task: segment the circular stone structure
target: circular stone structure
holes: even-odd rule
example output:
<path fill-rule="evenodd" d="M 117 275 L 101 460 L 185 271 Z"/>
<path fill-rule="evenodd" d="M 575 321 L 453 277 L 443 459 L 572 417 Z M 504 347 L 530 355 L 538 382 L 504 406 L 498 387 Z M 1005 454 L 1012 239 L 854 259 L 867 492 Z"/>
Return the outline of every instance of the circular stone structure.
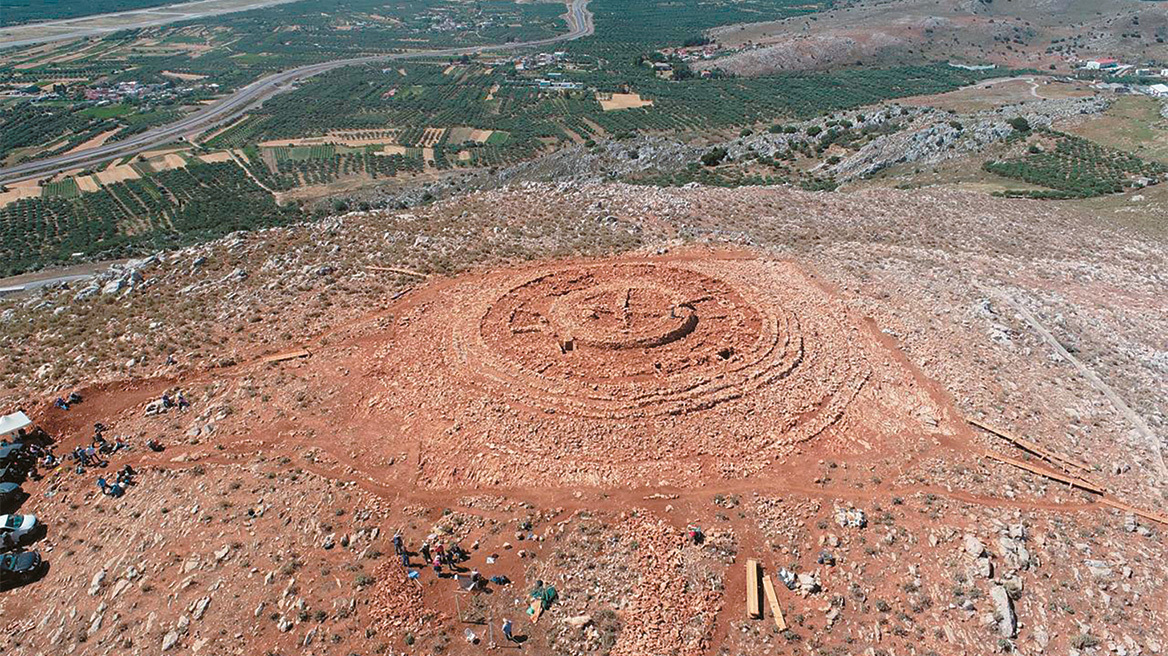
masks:
<path fill-rule="evenodd" d="M 462 323 L 455 339 L 466 366 L 495 378 L 522 394 L 530 404 L 593 417 L 670 414 L 691 411 L 729 400 L 790 371 L 802 358 L 803 342 L 793 317 L 756 297 L 751 291 L 694 270 L 652 263 L 614 263 L 585 266 L 573 266 L 521 277 L 477 312 L 478 321 Z"/>
<path fill-rule="evenodd" d="M 542 263 L 443 281 L 405 298 L 393 310 L 393 327 L 364 376 L 354 380 L 354 395 L 371 408 L 392 408 L 401 441 L 417 443 L 418 483 L 431 487 L 520 484 L 599 484 L 664 480 L 686 485 L 710 475 L 737 477 L 759 471 L 795 447 L 855 418 L 893 424 L 856 399 L 872 372 L 872 354 L 883 348 L 862 324 L 849 318 L 847 308 L 789 262 L 703 255 L 699 257 L 630 258 Z M 372 409 L 366 419 L 375 426 L 383 419 Z"/>

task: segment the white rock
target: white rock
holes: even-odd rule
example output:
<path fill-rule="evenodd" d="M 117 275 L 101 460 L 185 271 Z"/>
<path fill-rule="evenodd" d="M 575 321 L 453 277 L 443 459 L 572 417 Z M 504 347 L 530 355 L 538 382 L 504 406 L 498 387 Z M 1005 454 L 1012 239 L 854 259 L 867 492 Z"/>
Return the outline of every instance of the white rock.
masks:
<path fill-rule="evenodd" d="M 193 619 L 198 620 L 202 618 L 210 602 L 210 597 L 203 597 L 194 604 L 193 611 Z"/>
<path fill-rule="evenodd" d="M 963 547 L 966 553 L 975 558 L 981 557 L 985 552 L 985 546 L 977 537 L 971 534 L 967 534 L 964 539 Z"/>
<path fill-rule="evenodd" d="M 88 592 L 89 596 L 94 596 L 99 593 L 106 577 L 106 572 L 102 569 L 93 576 Z"/>
<path fill-rule="evenodd" d="M 1005 587 L 998 585 L 994 585 L 989 593 L 993 602 L 1000 636 L 1007 638 L 1013 638 L 1017 632 L 1017 620 L 1012 602 Z"/>

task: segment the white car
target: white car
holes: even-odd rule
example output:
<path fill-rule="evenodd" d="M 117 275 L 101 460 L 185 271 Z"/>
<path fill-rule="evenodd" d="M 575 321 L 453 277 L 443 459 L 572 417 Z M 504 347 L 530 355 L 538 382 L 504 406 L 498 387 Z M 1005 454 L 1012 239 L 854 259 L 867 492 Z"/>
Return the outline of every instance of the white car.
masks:
<path fill-rule="evenodd" d="M 38 524 L 36 516 L 31 514 L 22 515 L 16 514 L 0 515 L 0 543 L 7 545 L 19 544 L 24 538 L 35 530 Z"/>

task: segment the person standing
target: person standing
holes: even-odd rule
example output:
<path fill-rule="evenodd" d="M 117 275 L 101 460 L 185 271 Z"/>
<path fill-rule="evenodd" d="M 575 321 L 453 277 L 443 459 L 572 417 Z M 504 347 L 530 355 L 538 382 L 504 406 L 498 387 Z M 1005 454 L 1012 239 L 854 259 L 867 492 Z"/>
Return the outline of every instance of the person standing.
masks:
<path fill-rule="evenodd" d="M 513 626 L 511 621 L 509 618 L 505 618 L 502 625 L 502 631 L 504 636 L 508 642 L 514 642 L 513 632 Z"/>
<path fill-rule="evenodd" d="M 401 556 L 404 550 L 404 546 L 403 539 L 400 533 L 396 533 L 392 540 L 395 550 L 395 555 Z"/>
<path fill-rule="evenodd" d="M 422 556 L 424 562 L 431 562 L 432 558 L 431 557 L 430 546 L 428 541 L 423 542 L 420 548 L 420 552 Z"/>

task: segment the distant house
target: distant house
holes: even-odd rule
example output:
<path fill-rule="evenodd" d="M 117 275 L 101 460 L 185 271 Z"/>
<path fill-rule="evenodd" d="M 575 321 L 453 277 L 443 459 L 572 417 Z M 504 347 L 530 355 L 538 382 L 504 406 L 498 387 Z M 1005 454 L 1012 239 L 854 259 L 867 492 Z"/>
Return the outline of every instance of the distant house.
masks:
<path fill-rule="evenodd" d="M 983 71 L 992 70 L 997 68 L 997 64 L 972 65 L 948 62 L 948 65 L 952 67 L 972 71 Z"/>
<path fill-rule="evenodd" d="M 539 88 L 545 90 L 576 90 L 582 88 L 581 83 L 568 81 L 543 79 L 539 79 L 536 81 Z"/>
<path fill-rule="evenodd" d="M 1159 84 L 1150 85 L 1147 89 L 1149 95 L 1156 97 L 1168 97 L 1168 84 L 1159 83 Z"/>
<path fill-rule="evenodd" d="M 1098 58 L 1098 59 L 1087 61 L 1084 67 L 1089 70 L 1097 70 L 1114 68 L 1118 66 L 1118 60 L 1111 58 Z"/>

